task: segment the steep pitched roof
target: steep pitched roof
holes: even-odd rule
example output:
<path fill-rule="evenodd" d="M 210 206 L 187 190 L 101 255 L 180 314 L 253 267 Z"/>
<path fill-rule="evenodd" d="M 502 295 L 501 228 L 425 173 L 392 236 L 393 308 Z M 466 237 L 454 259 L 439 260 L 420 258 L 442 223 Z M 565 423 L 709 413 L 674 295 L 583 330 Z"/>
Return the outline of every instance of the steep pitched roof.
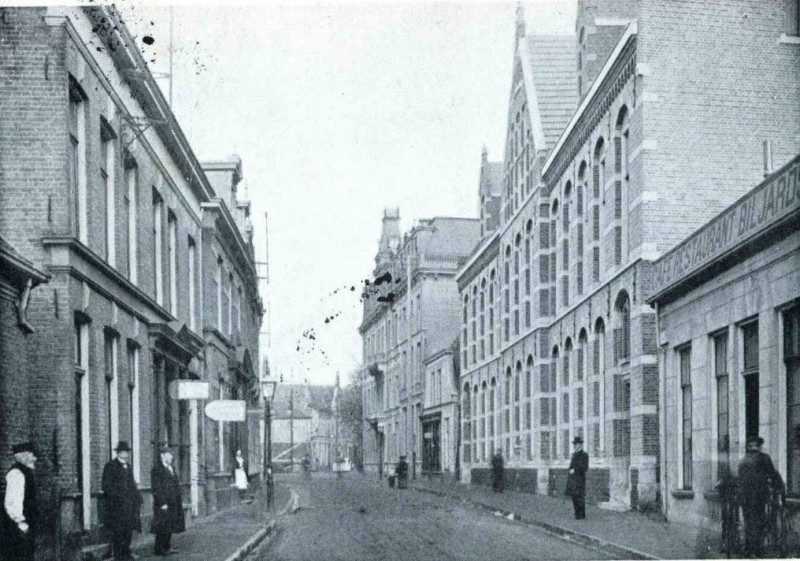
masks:
<path fill-rule="evenodd" d="M 548 151 L 553 148 L 577 107 L 577 81 L 575 36 L 571 35 L 552 35 L 530 34 L 520 40 L 519 49 L 531 118 L 535 136 L 534 141 L 537 150 L 544 149 Z M 537 131 L 543 138 L 536 139 Z M 535 106 L 539 111 L 532 111 Z"/>
<path fill-rule="evenodd" d="M 277 418 L 288 418 L 290 414 L 290 398 L 293 406 L 292 416 L 297 419 L 304 418 L 311 418 L 313 411 L 324 414 L 331 414 L 331 403 L 334 389 L 333 385 L 280 384 L 276 388 L 272 406 L 272 414 Z"/>
<path fill-rule="evenodd" d="M 478 219 L 446 217 L 436 217 L 423 222 L 434 228 L 431 234 L 420 243 L 420 251 L 432 254 L 446 254 L 468 256 L 472 251 L 479 240 L 480 230 L 480 223 Z"/>
<path fill-rule="evenodd" d="M 480 186 L 480 192 L 481 196 L 501 196 L 503 183 L 503 162 L 487 162 L 481 167 Z"/>

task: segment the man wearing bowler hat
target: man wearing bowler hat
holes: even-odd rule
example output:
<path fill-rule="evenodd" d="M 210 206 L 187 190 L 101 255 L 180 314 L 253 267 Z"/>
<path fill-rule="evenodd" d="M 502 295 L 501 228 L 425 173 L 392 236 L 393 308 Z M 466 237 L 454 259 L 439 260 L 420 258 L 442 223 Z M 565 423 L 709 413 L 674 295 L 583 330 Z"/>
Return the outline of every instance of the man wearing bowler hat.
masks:
<path fill-rule="evenodd" d="M 23 561 L 33 560 L 34 554 L 38 502 L 37 501 L 34 473 L 36 458 L 35 448 L 31 442 L 24 442 L 13 445 L 14 464 L 8 472 L 5 479 L 6 485 L 2 513 L 0 520 L 0 559 Z"/>
<path fill-rule="evenodd" d="M 745 456 L 740 462 L 738 468 L 737 499 L 742 508 L 745 530 L 745 554 L 749 557 L 759 557 L 763 555 L 763 545 L 767 523 L 765 508 L 771 497 L 772 490 L 784 495 L 785 491 L 783 480 L 775 468 L 769 455 L 760 450 L 765 440 L 758 436 L 753 436 L 747 439 Z"/>
<path fill-rule="evenodd" d="M 131 551 L 130 546 L 134 529 L 141 532 L 140 509 L 142 499 L 133 476 L 130 461 L 131 450 L 127 441 L 120 441 L 115 449 L 116 456 L 105 465 L 102 476 L 102 487 L 105 499 L 104 506 L 104 523 L 110 534 L 114 559 L 123 560 L 136 558 Z"/>
<path fill-rule="evenodd" d="M 185 532 L 185 527 L 180 484 L 173 465 L 173 452 L 169 446 L 162 446 L 159 450 L 159 458 L 151 471 L 151 480 L 153 499 L 153 517 L 151 525 L 151 531 L 155 536 L 155 554 L 160 557 L 178 553 L 171 548 L 171 534 Z"/>
<path fill-rule="evenodd" d="M 583 443 L 582 437 L 576 436 L 572 442 L 575 450 L 570 461 L 567 485 L 565 494 L 572 497 L 575 519 L 585 519 L 585 498 L 586 476 L 589 465 L 589 458 L 587 453 L 582 449 Z"/>

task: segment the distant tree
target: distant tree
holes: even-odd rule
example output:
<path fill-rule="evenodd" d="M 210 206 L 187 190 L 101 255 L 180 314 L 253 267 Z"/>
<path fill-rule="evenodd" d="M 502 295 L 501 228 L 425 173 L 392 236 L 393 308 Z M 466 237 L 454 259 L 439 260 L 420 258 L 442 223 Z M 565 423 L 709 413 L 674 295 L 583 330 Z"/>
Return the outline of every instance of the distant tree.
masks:
<path fill-rule="evenodd" d="M 340 421 L 344 428 L 352 435 L 353 443 L 355 445 L 357 452 L 356 456 L 357 466 L 360 470 L 362 463 L 363 440 L 362 427 L 363 414 L 362 399 L 362 384 L 359 376 L 356 374 L 351 377 L 351 382 L 346 386 L 341 389 L 339 408 Z"/>

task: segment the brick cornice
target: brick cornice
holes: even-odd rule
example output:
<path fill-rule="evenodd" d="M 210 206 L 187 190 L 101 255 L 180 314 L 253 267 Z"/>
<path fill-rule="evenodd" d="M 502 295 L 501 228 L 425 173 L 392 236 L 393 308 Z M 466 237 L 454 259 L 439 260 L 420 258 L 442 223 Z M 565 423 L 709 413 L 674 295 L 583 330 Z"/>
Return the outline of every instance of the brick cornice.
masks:
<path fill-rule="evenodd" d="M 117 302 L 119 306 L 146 323 L 150 323 L 154 318 L 145 316 L 142 309 L 135 309 L 115 295 L 106 287 L 107 282 L 115 285 L 132 297 L 134 301 L 142 305 L 144 309 L 156 315 L 156 321 L 171 321 L 175 319 L 170 313 L 140 288 L 132 283 L 115 269 L 106 263 L 103 259 L 74 237 L 50 237 L 42 239 L 42 243 L 50 252 L 51 262 L 46 266 L 47 270 L 53 273 L 65 273 L 90 285 L 94 290 L 110 300 Z M 102 275 L 104 282 L 98 282 L 87 268 L 91 268 Z M 65 250 L 65 255 L 54 256 L 54 250 Z M 73 257 L 80 258 L 75 261 Z"/>

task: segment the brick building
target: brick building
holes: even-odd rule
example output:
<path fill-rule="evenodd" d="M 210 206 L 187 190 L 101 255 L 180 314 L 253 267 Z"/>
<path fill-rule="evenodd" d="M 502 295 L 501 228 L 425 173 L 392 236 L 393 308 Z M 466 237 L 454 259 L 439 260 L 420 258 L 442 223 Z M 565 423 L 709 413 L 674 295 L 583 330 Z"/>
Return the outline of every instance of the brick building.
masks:
<path fill-rule="evenodd" d="M 375 284 L 365 292 L 363 319 L 359 329 L 363 343 L 363 363 L 362 382 L 364 422 L 364 468 L 381 473 L 406 454 L 413 474 L 419 473 L 422 466 L 423 435 L 422 424 L 442 414 L 441 410 L 432 410 L 434 406 L 453 402 L 447 391 L 436 393 L 435 401 L 426 401 L 426 362 L 451 344 L 458 334 L 459 316 L 458 295 L 454 275 L 472 251 L 479 237 L 480 224 L 478 219 L 439 217 L 421 220 L 409 233 L 400 238 L 398 209 L 388 209 L 384 212 L 382 233 L 374 272 Z M 454 445 L 449 457 L 454 457 L 456 420 L 454 416 L 442 421 L 440 434 L 449 426 L 443 440 Z M 451 359 L 442 369 L 442 378 L 454 370 Z M 423 405 L 429 412 L 423 418 Z"/>
<path fill-rule="evenodd" d="M 651 286 L 650 263 L 748 190 L 762 174 L 761 140 L 771 139 L 778 165 L 797 152 L 800 127 L 800 75 L 796 3 L 783 1 L 733 3 L 581 0 L 578 5 L 575 36 L 543 36 L 528 32 L 519 9 L 508 116 L 500 224 L 457 274 L 463 307 L 461 390 L 462 410 L 462 457 L 466 481 L 485 481 L 492 448 L 504 449 L 511 486 L 541 493 L 562 494 L 574 436 L 583 436 L 590 456 L 588 499 L 612 508 L 626 509 L 660 500 L 657 338 L 655 312 L 645 301 Z"/>
<path fill-rule="evenodd" d="M 769 453 L 786 483 L 791 502 L 800 499 L 800 277 L 800 160 L 798 156 L 655 262 L 650 304 L 656 305 L 658 321 L 662 437 L 662 494 L 665 498 L 664 511 L 669 519 L 707 528 L 718 528 L 720 523 L 716 484 L 730 474 L 735 475 L 748 437 L 760 435 L 765 440 L 764 451 Z"/>
<path fill-rule="evenodd" d="M 33 284 L 46 272 L 50 282 L 29 292 L 26 318 L 34 331 L 26 336 L 28 384 L 12 390 L 28 397 L 24 426 L 5 418 L 0 430 L 4 439 L 26 435 L 37 444 L 42 459 L 37 467 L 46 518 L 41 540 L 50 544 L 42 556 L 68 558 L 75 549 L 101 539 L 103 499 L 99 476 L 118 439 L 131 442 L 133 473 L 146 499 L 142 512 L 146 527 L 150 514 L 150 472 L 159 445 L 168 442 L 176 448 L 176 465 L 185 489 L 185 515 L 199 515 L 220 506 L 212 475 L 228 471 L 235 447 L 245 448 L 245 436 L 213 422 L 200 423 L 204 402 L 172 400 L 167 385 L 178 378 L 211 381 L 213 398 L 233 395 L 253 402 L 257 397 L 252 364 L 258 362 L 257 334 L 262 313 L 256 287 L 251 230 L 247 224 L 247 206 L 236 200 L 234 172 L 202 169 L 148 68 L 138 46 L 112 6 L 12 8 L 0 9 L 0 74 L 6 80 L 0 94 L 0 230 L 5 240 L 31 263 Z M 4 363 L 2 373 L 5 388 L 17 374 Z M 230 187 L 215 179 L 217 173 L 230 175 Z M 3 329 L 4 343 L 17 336 Z"/>

